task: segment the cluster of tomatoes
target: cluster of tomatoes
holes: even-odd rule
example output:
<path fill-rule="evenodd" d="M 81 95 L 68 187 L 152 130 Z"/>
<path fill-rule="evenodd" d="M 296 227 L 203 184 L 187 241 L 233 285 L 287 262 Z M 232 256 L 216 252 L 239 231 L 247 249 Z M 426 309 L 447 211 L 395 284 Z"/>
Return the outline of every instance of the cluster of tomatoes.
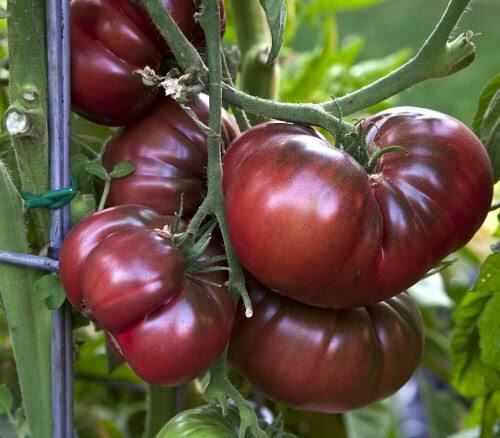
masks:
<path fill-rule="evenodd" d="M 404 151 L 385 153 L 369 171 L 344 151 L 333 147 L 312 128 L 284 122 L 261 123 L 240 135 L 230 115 L 223 113 L 225 208 L 229 231 L 236 253 L 249 274 L 247 286 L 253 302 L 254 316 L 248 319 L 228 296 L 224 271 L 213 269 L 221 259 L 222 250 L 215 239 L 192 257 L 177 245 L 176 232 L 185 225 L 174 217 L 183 194 L 185 218 L 191 216 L 203 199 L 207 158 L 206 136 L 175 101 L 157 94 L 156 89 L 146 86 L 134 71 L 147 65 L 158 70 L 169 50 L 141 7 L 132 0 L 76 0 L 72 1 L 73 95 L 75 110 L 97 122 L 127 126 L 108 144 L 103 163 L 110 169 L 120 160 L 134 163 L 135 173 L 112 183 L 107 208 L 79 222 L 66 237 L 61 254 L 61 275 L 70 303 L 104 328 L 112 346 L 144 380 L 154 384 L 177 385 L 200 375 L 229 343 L 229 358 L 234 367 L 269 398 L 297 408 L 336 413 L 359 407 L 392 394 L 408 380 L 420 362 L 423 346 L 423 324 L 417 305 L 403 292 L 444 257 L 464 245 L 482 224 L 491 203 L 493 182 L 491 166 L 483 145 L 463 123 L 435 111 L 407 107 L 388 110 L 364 120 L 358 130 L 370 155 L 388 146 L 402 146 Z M 194 20 L 194 1 L 162 1 L 193 44 L 203 44 L 202 33 Z M 202 94 L 189 103 L 202 122 L 208 118 L 208 101 Z"/>

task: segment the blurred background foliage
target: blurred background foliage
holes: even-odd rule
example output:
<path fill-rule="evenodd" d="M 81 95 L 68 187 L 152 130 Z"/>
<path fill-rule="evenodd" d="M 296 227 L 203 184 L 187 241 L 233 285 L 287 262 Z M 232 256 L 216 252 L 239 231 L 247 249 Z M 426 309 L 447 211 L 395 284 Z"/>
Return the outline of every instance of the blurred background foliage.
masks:
<path fill-rule="evenodd" d="M 426 347 L 422 367 L 414 378 L 395 396 L 367 408 L 342 415 L 329 415 L 295 411 L 266 401 L 237 376 L 233 376 L 244 394 L 260 402 L 262 418 L 282 413 L 288 430 L 306 438 L 456 438 L 493 437 L 489 434 L 480 435 L 479 425 L 485 421 L 492 425 L 500 411 L 500 393 L 486 390 L 485 379 L 498 378 L 498 374 L 488 374 L 494 366 L 485 365 L 479 346 L 479 316 L 495 290 L 500 290 L 500 273 L 495 276 L 493 270 L 496 255 L 492 256 L 485 288 L 476 287 L 484 300 L 479 303 L 470 299 L 470 291 L 479 273 L 481 263 L 491 254 L 490 246 L 498 240 L 496 213 L 493 212 L 468 247 L 449 257 L 455 262 L 441 273 L 427 278 L 412 288 L 410 292 L 418 301 L 423 313 L 426 326 Z M 285 46 L 280 57 L 281 76 L 280 98 L 286 101 L 319 102 L 340 96 L 369 83 L 395 69 L 411 57 L 435 24 L 448 0 L 287 0 L 289 15 Z M 75 416 L 78 436 L 82 438 L 129 438 L 141 436 L 144 423 L 146 387 L 127 366 L 121 366 L 109 373 L 103 334 L 77 320 L 78 328 L 75 332 L 76 351 Z M 500 0 L 475 0 L 456 33 L 468 29 L 482 33 L 475 38 L 479 56 L 472 66 L 451 77 L 422 84 L 368 110 L 372 112 L 393 105 L 419 105 L 447 112 L 471 125 L 481 91 L 491 77 L 500 71 Z M 75 199 L 72 219 L 76 221 L 93 209 L 100 185 L 86 170 L 88 163 L 99 159 L 103 146 L 113 130 L 94 125 L 75 116 L 73 120 L 73 172 L 79 179 L 85 198 Z M 9 422 L 14 418 L 22 428 L 22 415 L 13 359 L 5 323 L 0 314 L 0 438 L 15 437 Z M 5 20 L 0 20 L 0 112 L 4 114 L 7 104 L 4 85 L 8 77 Z M 197 384 L 193 383 L 183 390 L 186 408 L 202 403 Z M 8 137 L 0 132 L 0 158 L 12 167 Z M 228 46 L 236 42 L 230 10 L 225 42 Z M 468 300 L 467 307 L 458 305 Z"/>

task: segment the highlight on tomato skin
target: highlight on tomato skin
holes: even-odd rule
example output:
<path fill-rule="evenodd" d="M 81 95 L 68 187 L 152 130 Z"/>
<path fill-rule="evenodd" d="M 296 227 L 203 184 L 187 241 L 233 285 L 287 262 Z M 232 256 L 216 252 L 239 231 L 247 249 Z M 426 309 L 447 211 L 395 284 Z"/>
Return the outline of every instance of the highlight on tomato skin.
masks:
<path fill-rule="evenodd" d="M 158 93 L 158 88 L 145 85 L 141 77 L 136 71 L 148 66 L 159 73 L 165 57 L 171 56 L 171 52 L 143 7 L 131 0 L 71 0 L 71 39 L 72 101 L 74 111 L 94 122 L 114 126 L 126 125 L 139 117 L 154 101 Z M 163 0 L 164 5 L 186 36 L 199 48 L 205 44 L 203 34 L 194 17 L 197 10 L 194 0 Z M 221 1 L 222 23 L 225 24 L 225 9 Z"/>
<path fill-rule="evenodd" d="M 392 152 L 384 154 L 370 174 L 345 151 L 333 148 L 323 139 L 298 125 L 282 122 L 258 125 L 245 132 L 231 144 L 224 158 L 224 190 L 228 228 L 235 250 L 243 266 L 268 287 L 286 296 L 307 304 L 327 308 L 352 308 L 379 302 L 399 293 L 415 283 L 443 258 L 465 245 L 479 228 L 487 215 L 492 198 L 493 180 L 491 164 L 485 149 L 476 136 L 461 122 L 445 114 L 421 108 L 404 107 L 390 109 L 366 119 L 359 128 L 370 153 L 389 146 L 402 146 L 407 152 Z"/>
<path fill-rule="evenodd" d="M 151 208 L 164 215 L 173 214 L 178 211 L 182 195 L 184 217 L 190 217 L 200 204 L 206 192 L 206 171 L 208 154 L 206 136 L 181 106 L 172 99 L 163 96 L 158 98 L 151 108 L 137 120 L 119 132 L 106 147 L 103 161 L 106 168 L 111 171 L 118 162 L 127 161 L 133 164 L 135 169 L 131 175 L 112 181 L 107 206 L 127 204 L 140 204 Z M 222 118 L 222 140 L 226 146 L 239 134 L 239 129 L 233 117 L 223 109 Z M 203 123 L 208 123 L 208 96 L 203 93 L 189 100 L 189 105 Z"/>
<path fill-rule="evenodd" d="M 331 413 L 343 412 L 362 407 L 393 394 L 408 381 L 417 368 L 423 352 L 424 330 L 421 314 L 416 304 L 406 293 L 367 307 L 341 310 L 318 308 L 303 304 L 275 293 L 253 279 L 249 279 L 247 284 L 255 310 L 253 318 L 246 318 L 238 311 L 229 349 L 229 359 L 231 364 L 260 391 L 267 397 L 277 402 L 297 409 Z"/>
<path fill-rule="evenodd" d="M 68 234 L 61 249 L 60 270 L 62 283 L 73 306 L 100 325 L 105 331 L 114 348 L 131 366 L 137 374 L 147 382 L 162 385 L 177 385 L 188 381 L 201 374 L 222 353 L 229 340 L 236 308 L 226 289 L 227 275 L 220 271 L 187 275 L 184 256 L 171 239 L 158 231 L 166 225 L 172 227 L 176 219 L 171 216 L 162 216 L 150 209 L 135 204 L 109 208 L 89 216 L 77 224 Z M 205 260 L 221 254 L 222 248 L 214 241 L 197 260 Z"/>

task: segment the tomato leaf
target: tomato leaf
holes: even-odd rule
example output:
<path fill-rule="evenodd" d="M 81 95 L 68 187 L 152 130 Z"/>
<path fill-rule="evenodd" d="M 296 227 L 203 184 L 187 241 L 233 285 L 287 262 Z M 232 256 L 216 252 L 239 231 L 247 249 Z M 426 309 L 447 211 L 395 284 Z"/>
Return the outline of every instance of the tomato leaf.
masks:
<path fill-rule="evenodd" d="M 249 430 L 255 438 L 267 438 L 268 436 L 261 428 L 258 417 L 248 403 L 230 381 L 227 375 L 227 349 L 211 366 L 209 370 L 210 375 L 210 379 L 205 391 L 204 398 L 209 404 L 220 407 L 225 415 L 229 408 L 229 398 L 233 401 L 238 409 L 240 417 L 240 424 L 239 437 L 244 438 Z"/>
<path fill-rule="evenodd" d="M 366 437 L 377 438 L 386 438 L 394 428 L 395 424 L 395 420 L 392 414 L 391 405 L 389 399 L 381 402 L 373 404 L 365 408 L 352 411 L 345 414 L 344 418 L 347 434 L 351 438 L 362 438 Z"/>
<path fill-rule="evenodd" d="M 500 290 L 499 288 L 485 306 L 478 323 L 480 339 L 481 359 L 485 364 L 500 371 Z"/>
<path fill-rule="evenodd" d="M 333 14 L 338 11 L 350 10 L 363 8 L 376 5 L 386 0 L 313 0 L 302 5 L 301 12 L 306 19 L 314 19 L 320 14 Z"/>
<path fill-rule="evenodd" d="M 486 86 L 481 93 L 478 106 L 474 120 L 472 126 L 477 135 L 480 135 L 481 125 L 483 121 L 485 115 L 492 100 L 497 92 L 500 88 L 500 73 L 498 75 L 492 78 Z"/>
<path fill-rule="evenodd" d="M 281 49 L 283 42 L 286 20 L 286 11 L 285 0 L 260 0 L 261 5 L 264 9 L 269 27 L 271 31 L 272 43 L 271 51 L 270 51 L 267 62 L 269 64 L 273 63 L 277 58 Z"/>
<path fill-rule="evenodd" d="M 11 393 L 8 387 L 4 384 L 0 384 L 0 414 L 5 413 L 9 413 L 11 410 L 13 406 L 13 398 Z"/>
<path fill-rule="evenodd" d="M 481 347 L 483 343 L 480 338 L 481 334 L 490 336 L 491 324 L 489 312 L 481 324 L 481 333 L 478 324 L 481 320 L 482 315 L 490 301 L 500 289 L 500 254 L 492 254 L 486 260 L 483 265 L 474 289 L 466 294 L 454 314 L 456 328 L 451 341 L 453 365 L 453 384 L 464 396 L 473 397 L 484 395 L 486 390 L 486 377 L 493 369 L 482 361 Z M 486 358 L 497 357 L 498 352 L 486 349 Z M 498 349 L 499 345 L 490 347 Z"/>
<path fill-rule="evenodd" d="M 64 303 L 66 296 L 59 277 L 55 275 L 45 275 L 36 281 L 35 286 L 37 292 L 43 300 L 48 309 L 53 310 L 57 309 Z"/>
<path fill-rule="evenodd" d="M 90 174 L 94 176 L 95 176 L 101 180 L 105 181 L 109 180 L 110 177 L 107 171 L 103 168 L 102 164 L 97 161 L 92 161 L 85 164 L 85 170 Z"/>
<path fill-rule="evenodd" d="M 117 179 L 125 177 L 129 175 L 134 172 L 135 169 L 133 164 L 130 162 L 123 161 L 125 162 L 120 162 L 115 165 L 111 173 L 109 174 L 112 179 Z"/>
<path fill-rule="evenodd" d="M 497 75 L 489 82 L 481 94 L 477 112 L 473 124 L 473 129 L 480 139 L 486 148 L 493 166 L 495 181 L 500 180 L 500 75 Z"/>

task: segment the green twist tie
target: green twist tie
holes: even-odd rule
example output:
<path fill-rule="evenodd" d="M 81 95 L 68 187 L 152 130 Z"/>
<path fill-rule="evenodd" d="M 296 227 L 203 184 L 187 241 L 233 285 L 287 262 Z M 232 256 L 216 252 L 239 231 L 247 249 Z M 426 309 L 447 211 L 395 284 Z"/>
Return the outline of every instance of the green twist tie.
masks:
<path fill-rule="evenodd" d="M 71 187 L 49 191 L 39 196 L 25 192 L 20 193 L 21 198 L 25 201 L 24 206 L 25 209 L 41 208 L 52 209 L 59 209 L 70 203 L 72 199 L 76 196 L 79 190 L 77 180 L 73 177 L 71 177 Z"/>

